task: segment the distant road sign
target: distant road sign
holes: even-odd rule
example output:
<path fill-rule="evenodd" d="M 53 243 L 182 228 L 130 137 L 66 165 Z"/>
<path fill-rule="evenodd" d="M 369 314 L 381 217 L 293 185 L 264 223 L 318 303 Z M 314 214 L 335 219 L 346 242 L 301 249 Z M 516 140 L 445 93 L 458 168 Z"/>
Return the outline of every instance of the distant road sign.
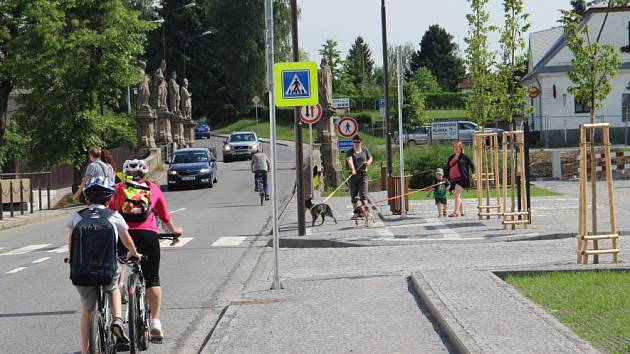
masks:
<path fill-rule="evenodd" d="M 335 98 L 337 99 L 333 99 L 332 106 L 336 109 L 349 109 L 350 107 L 350 99 L 348 98 Z"/>
<path fill-rule="evenodd" d="M 352 148 L 353 147 L 352 140 L 350 139 L 339 139 L 338 142 L 338 150 L 339 148 L 340 152 L 344 152 Z"/>
<path fill-rule="evenodd" d="M 385 97 L 381 97 L 379 100 L 379 114 L 381 118 L 385 119 Z"/>
<path fill-rule="evenodd" d="M 345 138 L 350 138 L 355 135 L 358 131 L 358 123 L 354 118 L 350 117 L 343 117 L 338 121 L 337 126 L 337 130 L 339 135 Z"/>
<path fill-rule="evenodd" d="M 540 95 L 540 91 L 537 87 L 533 86 L 528 89 L 528 96 L 533 99 L 536 98 Z"/>
<path fill-rule="evenodd" d="M 289 107 L 313 105 L 319 104 L 318 90 L 317 64 L 312 62 L 292 62 L 288 63 L 275 63 L 274 68 L 275 94 L 276 98 L 276 106 L 283 107 Z"/>
<path fill-rule="evenodd" d="M 253 102 L 256 106 L 260 101 L 260 98 L 258 96 L 254 96 L 252 99 L 252 104 Z"/>
<path fill-rule="evenodd" d="M 313 124 L 317 122 L 321 119 L 322 115 L 322 108 L 320 104 L 315 105 L 307 106 L 302 106 L 300 110 L 300 118 L 303 123 L 308 124 Z"/>
<path fill-rule="evenodd" d="M 431 141 L 448 140 L 456 140 L 459 138 L 458 125 L 458 121 L 446 121 L 442 122 L 431 122 Z"/>

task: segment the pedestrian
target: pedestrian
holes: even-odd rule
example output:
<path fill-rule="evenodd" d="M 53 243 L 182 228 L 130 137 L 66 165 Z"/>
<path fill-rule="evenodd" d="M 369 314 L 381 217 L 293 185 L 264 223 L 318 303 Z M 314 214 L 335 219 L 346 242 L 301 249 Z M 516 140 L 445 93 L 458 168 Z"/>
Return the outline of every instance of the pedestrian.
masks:
<path fill-rule="evenodd" d="M 461 195 L 464 190 L 471 187 L 470 180 L 471 173 L 474 169 L 474 165 L 468 156 L 465 155 L 465 148 L 463 143 L 459 140 L 452 143 L 453 153 L 448 159 L 444 172 L 450 182 L 449 190 L 454 193 L 454 211 L 448 216 L 451 217 L 465 216 Z"/>
<path fill-rule="evenodd" d="M 86 182 L 93 177 L 99 177 L 97 176 L 107 177 L 108 166 L 101 160 L 102 151 L 100 147 L 93 146 L 89 150 L 89 156 L 90 162 L 87 167 L 84 177 L 75 193 L 73 195 L 73 199 L 85 204 L 84 196 L 82 192 Z"/>
<path fill-rule="evenodd" d="M 438 213 L 437 217 L 447 216 L 447 191 L 449 190 L 450 186 L 448 179 L 444 178 L 444 173 L 442 168 L 437 168 L 435 172 L 435 177 L 430 190 L 429 197 L 432 192 L 434 197 Z"/>
<path fill-rule="evenodd" d="M 357 134 L 352 138 L 353 148 L 346 151 L 346 161 L 352 175 L 349 181 L 350 187 L 352 207 L 356 211 L 360 200 L 364 205 L 366 204 L 368 188 L 368 179 L 367 168 L 373 161 L 373 157 L 367 148 L 362 146 L 362 141 L 360 136 Z"/>
<path fill-rule="evenodd" d="M 118 183 L 123 181 L 118 175 L 118 168 L 111 154 L 110 150 L 103 148 L 101 156 L 102 160 L 108 168 L 107 174 L 107 178 L 114 183 Z"/>

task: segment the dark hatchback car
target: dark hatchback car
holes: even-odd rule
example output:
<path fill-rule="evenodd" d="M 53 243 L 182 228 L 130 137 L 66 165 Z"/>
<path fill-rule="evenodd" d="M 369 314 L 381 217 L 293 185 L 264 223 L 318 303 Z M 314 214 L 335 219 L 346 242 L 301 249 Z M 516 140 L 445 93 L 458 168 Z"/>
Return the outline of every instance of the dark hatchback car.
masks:
<path fill-rule="evenodd" d="M 217 168 L 216 159 L 210 150 L 206 148 L 184 148 L 176 151 L 173 157 L 167 172 L 168 189 L 171 190 L 181 187 L 196 186 L 202 186 L 212 188 L 213 184 L 217 182 L 216 175 Z"/>
<path fill-rule="evenodd" d="M 204 122 L 198 122 L 195 128 L 194 129 L 195 138 L 198 139 L 205 138 L 210 139 L 210 129 L 208 125 Z"/>

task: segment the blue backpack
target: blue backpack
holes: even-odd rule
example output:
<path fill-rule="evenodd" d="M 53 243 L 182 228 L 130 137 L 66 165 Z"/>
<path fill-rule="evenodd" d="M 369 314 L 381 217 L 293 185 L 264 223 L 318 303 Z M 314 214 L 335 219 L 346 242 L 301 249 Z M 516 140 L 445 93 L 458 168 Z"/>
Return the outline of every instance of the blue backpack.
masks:
<path fill-rule="evenodd" d="M 73 284 L 79 286 L 89 286 L 110 285 L 116 274 L 118 265 L 116 255 L 116 232 L 114 226 L 109 220 L 115 211 L 105 208 L 85 208 L 78 212 L 82 219 L 74 227 L 71 235 L 70 264 L 70 278 Z"/>

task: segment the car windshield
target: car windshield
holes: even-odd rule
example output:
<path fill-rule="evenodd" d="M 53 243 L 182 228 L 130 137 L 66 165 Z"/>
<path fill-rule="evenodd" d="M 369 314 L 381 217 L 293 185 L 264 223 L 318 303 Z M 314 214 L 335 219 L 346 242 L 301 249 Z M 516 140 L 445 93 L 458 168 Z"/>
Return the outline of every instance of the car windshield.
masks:
<path fill-rule="evenodd" d="M 207 162 L 208 160 L 207 154 L 203 152 L 186 152 L 184 153 L 177 153 L 174 155 L 173 162 L 174 164 L 183 163 L 188 163 Z"/>
<path fill-rule="evenodd" d="M 251 142 L 256 141 L 255 136 L 252 134 L 232 134 L 231 136 L 230 134 L 229 142 Z"/>
<path fill-rule="evenodd" d="M 196 127 L 196 128 L 201 129 L 203 129 L 208 128 L 207 124 L 203 123 L 198 123 Z"/>

